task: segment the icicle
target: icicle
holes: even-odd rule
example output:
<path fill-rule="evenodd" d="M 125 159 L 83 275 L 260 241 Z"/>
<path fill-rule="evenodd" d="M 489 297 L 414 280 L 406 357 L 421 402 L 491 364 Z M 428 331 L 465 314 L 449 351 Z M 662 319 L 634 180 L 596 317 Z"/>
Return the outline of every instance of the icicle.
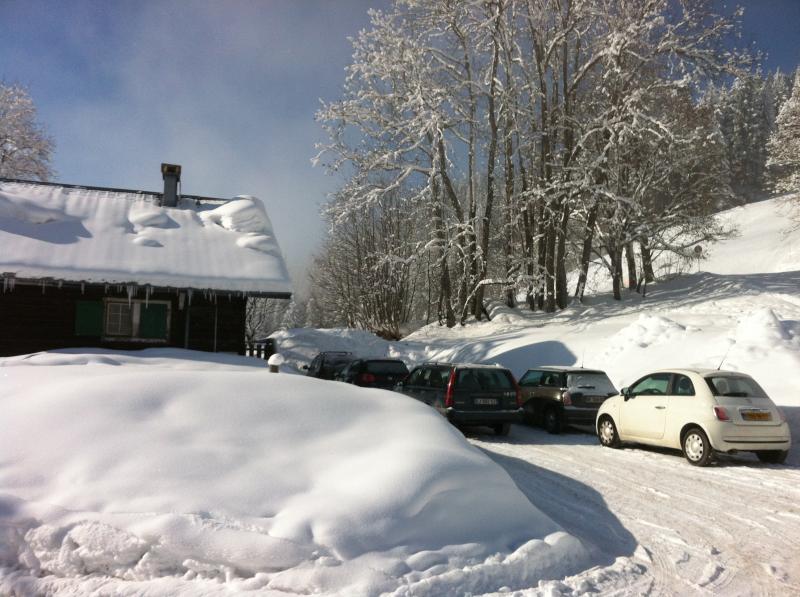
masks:
<path fill-rule="evenodd" d="M 128 304 L 130 308 L 132 300 L 132 299 L 137 293 L 137 288 L 134 284 L 130 284 L 126 286 L 126 290 L 128 299 Z"/>
<path fill-rule="evenodd" d="M 191 304 L 193 293 L 193 289 L 189 288 L 187 290 L 188 303 L 190 307 L 191 305 Z"/>
<path fill-rule="evenodd" d="M 104 289 L 104 293 L 107 294 L 108 294 L 109 286 L 108 284 L 105 284 Z"/>
<path fill-rule="evenodd" d="M 80 289 L 81 287 L 81 294 L 84 295 L 85 293 L 85 282 L 81 282 Z"/>
<path fill-rule="evenodd" d="M 59 280 L 58 283 L 58 289 L 61 289 L 63 286 L 63 280 Z"/>
<path fill-rule="evenodd" d="M 42 293 L 44 296 L 45 292 L 46 284 L 45 280 L 42 280 L 41 283 Z"/>
<path fill-rule="evenodd" d="M 148 284 L 145 288 L 145 308 L 148 308 L 149 304 L 149 300 L 152 290 L 152 289 Z"/>

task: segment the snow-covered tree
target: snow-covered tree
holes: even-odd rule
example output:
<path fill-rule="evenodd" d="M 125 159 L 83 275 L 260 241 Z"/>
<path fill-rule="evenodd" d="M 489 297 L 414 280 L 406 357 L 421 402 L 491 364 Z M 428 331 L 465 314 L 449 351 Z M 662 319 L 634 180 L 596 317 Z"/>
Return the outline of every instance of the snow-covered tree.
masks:
<path fill-rule="evenodd" d="M 53 174 L 50 165 L 53 143 L 36 119 L 36 107 L 26 89 L 18 85 L 10 85 L 0 82 L 0 177 L 23 178 L 38 180 L 46 180 Z"/>
<path fill-rule="evenodd" d="M 769 141 L 767 147 L 769 156 L 768 165 L 770 176 L 775 192 L 780 193 L 800 193 L 800 68 L 796 73 L 792 93 L 788 100 L 784 102 L 776 119 L 776 129 Z"/>

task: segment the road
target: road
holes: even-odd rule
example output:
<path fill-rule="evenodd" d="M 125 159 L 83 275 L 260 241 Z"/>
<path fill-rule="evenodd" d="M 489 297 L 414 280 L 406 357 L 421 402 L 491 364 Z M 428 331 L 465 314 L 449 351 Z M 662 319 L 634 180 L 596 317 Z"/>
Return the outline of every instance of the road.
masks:
<path fill-rule="evenodd" d="M 793 465 L 764 465 L 749 455 L 722 457 L 715 466 L 699 469 L 688 464 L 679 452 L 642 447 L 602 448 L 593 435 L 576 431 L 554 436 L 540 430 L 515 425 L 507 439 L 470 433 L 467 438 L 504 468 L 531 502 L 594 550 L 598 567 L 549 587 L 550 594 L 596 592 L 607 594 L 680 595 L 800 595 L 800 467 Z M 530 594 L 541 594 L 542 586 Z"/>

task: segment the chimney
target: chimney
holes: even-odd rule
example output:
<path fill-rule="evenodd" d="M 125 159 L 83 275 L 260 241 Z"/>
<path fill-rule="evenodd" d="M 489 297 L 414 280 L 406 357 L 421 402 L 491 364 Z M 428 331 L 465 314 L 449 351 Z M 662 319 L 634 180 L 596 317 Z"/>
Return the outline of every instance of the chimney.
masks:
<path fill-rule="evenodd" d="M 164 190 L 161 205 L 168 207 L 176 207 L 179 199 L 178 187 L 180 182 L 181 166 L 173 164 L 162 163 L 161 166 L 162 177 L 164 181 Z"/>

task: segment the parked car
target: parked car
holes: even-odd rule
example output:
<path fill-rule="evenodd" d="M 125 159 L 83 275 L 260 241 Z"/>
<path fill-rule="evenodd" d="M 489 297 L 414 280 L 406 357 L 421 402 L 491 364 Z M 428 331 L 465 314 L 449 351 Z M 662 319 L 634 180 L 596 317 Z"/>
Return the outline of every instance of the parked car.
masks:
<path fill-rule="evenodd" d="M 413 369 L 407 378 L 396 386 L 395 390 L 419 400 L 433 407 L 455 425 L 484 425 L 492 427 L 496 435 L 505 435 L 509 433 L 511 423 L 520 422 L 522 413 L 520 390 L 511 372 L 503 367 L 480 365 L 444 363 L 427 363 Z"/>
<path fill-rule="evenodd" d="M 692 369 L 661 370 L 647 375 L 622 390 L 621 394 L 607 400 L 599 410 L 596 422 L 597 433 L 602 446 L 617 447 L 622 442 L 633 442 L 680 449 L 691 465 L 704 466 L 712 462 L 716 453 L 754 452 L 762 462 L 781 463 L 786 459 L 791 443 L 789 427 L 782 413 L 752 377 L 738 372 Z"/>
<path fill-rule="evenodd" d="M 524 418 L 527 423 L 541 425 L 550 433 L 556 434 L 568 425 L 581 425 L 594 426 L 598 408 L 608 398 L 617 394 L 617 390 L 603 371 L 576 367 L 543 366 L 535 369 L 530 369 L 518 381 L 522 391 Z"/>
<path fill-rule="evenodd" d="M 307 371 L 307 376 L 315 377 L 321 379 L 332 380 L 355 358 L 352 353 L 341 351 L 325 351 L 318 354 L 311 362 L 308 366 L 303 366 Z"/>
<path fill-rule="evenodd" d="M 374 387 L 391 389 L 408 375 L 408 369 L 403 361 L 395 359 L 356 359 L 348 364 L 337 376 L 338 380 L 364 387 Z"/>

